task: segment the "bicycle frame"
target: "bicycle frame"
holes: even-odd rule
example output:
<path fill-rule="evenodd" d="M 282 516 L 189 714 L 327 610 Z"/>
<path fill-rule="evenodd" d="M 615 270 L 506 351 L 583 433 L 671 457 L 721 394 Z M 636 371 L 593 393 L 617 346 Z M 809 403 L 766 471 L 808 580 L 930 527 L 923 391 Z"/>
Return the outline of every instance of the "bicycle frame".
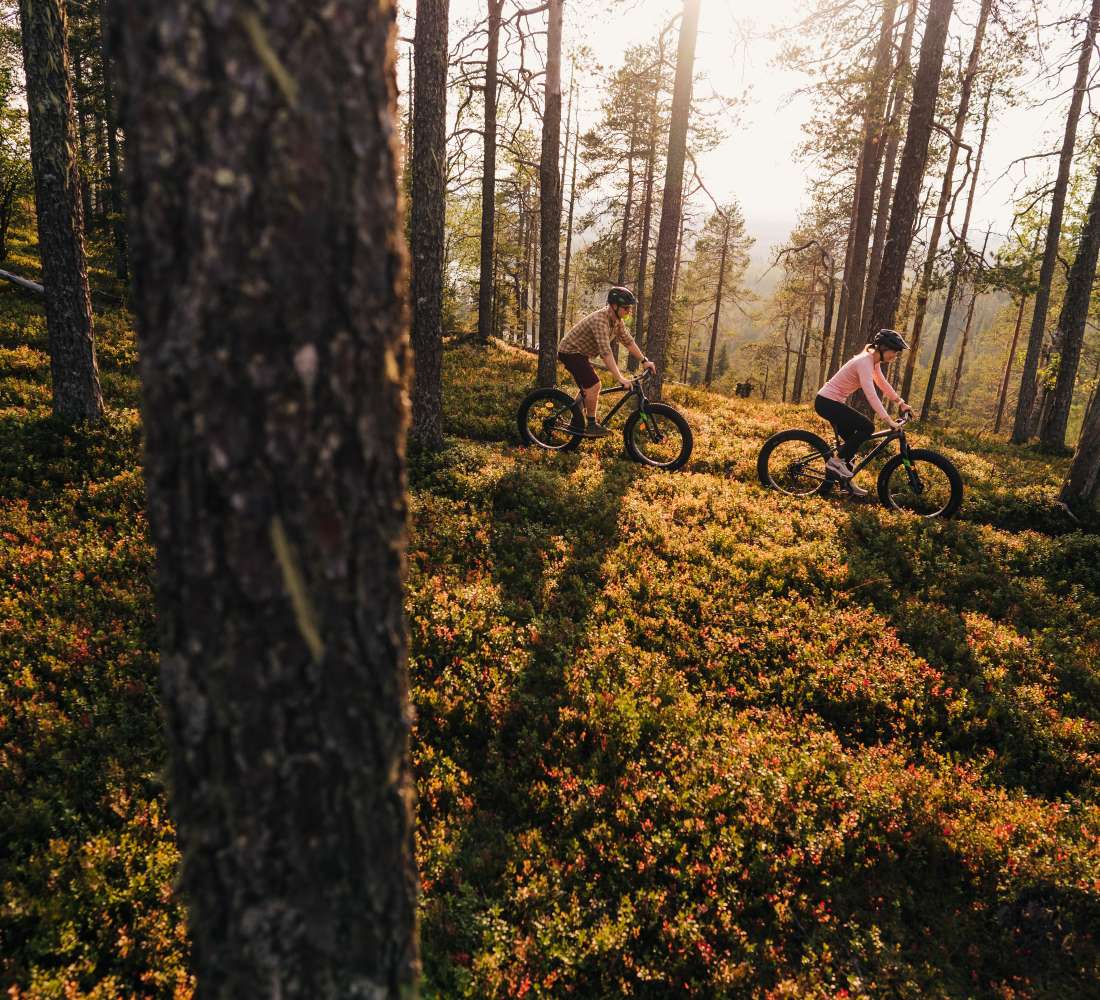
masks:
<path fill-rule="evenodd" d="M 601 389 L 601 397 L 611 394 L 620 393 L 624 395 L 601 420 L 606 425 L 633 395 L 638 397 L 638 408 L 644 412 L 647 400 L 643 390 L 641 380 L 634 381 L 629 389 L 619 385 Z M 583 406 L 583 393 L 578 392 L 575 398 L 575 402 Z"/>

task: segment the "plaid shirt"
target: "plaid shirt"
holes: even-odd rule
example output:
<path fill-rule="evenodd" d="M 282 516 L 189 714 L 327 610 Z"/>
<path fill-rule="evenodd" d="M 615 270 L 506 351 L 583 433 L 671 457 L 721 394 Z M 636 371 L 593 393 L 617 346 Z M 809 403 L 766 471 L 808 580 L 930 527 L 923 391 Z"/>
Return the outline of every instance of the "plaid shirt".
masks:
<path fill-rule="evenodd" d="M 581 319 L 567 334 L 559 344 L 557 352 L 582 354 L 590 358 L 599 357 L 612 352 L 612 343 L 621 343 L 629 350 L 632 346 L 636 347 L 636 343 L 619 318 L 615 317 L 609 306 L 600 309 Z"/>

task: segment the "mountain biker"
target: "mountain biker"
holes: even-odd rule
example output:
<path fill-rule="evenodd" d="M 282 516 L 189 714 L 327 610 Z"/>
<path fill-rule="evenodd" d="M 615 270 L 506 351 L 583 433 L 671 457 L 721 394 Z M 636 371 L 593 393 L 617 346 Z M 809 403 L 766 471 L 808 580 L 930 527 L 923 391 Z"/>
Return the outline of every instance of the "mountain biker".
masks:
<path fill-rule="evenodd" d="M 618 368 L 612 345 L 619 342 L 651 372 L 656 373 L 656 365 L 645 356 L 623 324 L 623 317 L 629 315 L 637 300 L 628 288 L 617 286 L 610 289 L 607 296 L 607 305 L 584 317 L 568 332 L 558 346 L 558 357 L 574 378 L 581 391 L 587 416 L 586 436 L 601 437 L 610 433 L 609 429 L 597 421 L 596 416 L 601 382 L 589 359 L 600 357 L 607 368 L 624 388 L 630 388 L 631 382 Z"/>
<path fill-rule="evenodd" d="M 875 389 L 876 384 L 888 399 L 898 404 L 903 415 L 912 409 L 896 392 L 882 373 L 881 366 L 889 363 L 909 346 L 897 330 L 880 329 L 861 353 L 848 360 L 819 391 L 815 400 L 815 412 L 829 422 L 843 442 L 838 455 L 830 457 L 826 464 L 827 470 L 839 479 L 849 492 L 856 496 L 865 496 L 866 492 L 850 481 L 854 474 L 850 464 L 862 445 L 874 432 L 874 422 L 845 403 L 849 396 L 861 389 L 873 411 L 892 429 L 897 430 L 902 425 L 890 417 Z"/>

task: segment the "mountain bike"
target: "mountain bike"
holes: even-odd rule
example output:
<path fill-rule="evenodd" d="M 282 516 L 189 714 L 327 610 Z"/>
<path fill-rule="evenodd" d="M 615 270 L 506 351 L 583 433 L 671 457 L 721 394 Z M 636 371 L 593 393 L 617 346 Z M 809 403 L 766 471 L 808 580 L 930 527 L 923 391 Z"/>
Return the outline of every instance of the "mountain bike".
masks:
<path fill-rule="evenodd" d="M 644 389 L 652 374 L 648 371 L 631 380 L 629 389 L 619 385 L 602 390 L 601 398 L 622 393 L 621 398 L 600 421 L 605 425 L 632 400 L 635 405 L 622 426 L 624 445 L 629 458 L 641 464 L 670 471 L 681 469 L 689 460 L 693 446 L 693 435 L 689 425 L 681 413 L 669 404 L 649 400 Z M 522 443 L 564 452 L 576 449 L 584 438 L 595 436 L 586 433 L 586 419 L 581 395 L 572 396 L 557 387 L 535 389 L 522 400 L 517 415 L 518 430 Z"/>
<path fill-rule="evenodd" d="M 869 440 L 878 444 L 852 467 L 856 475 L 894 440 L 899 441 L 899 452 L 887 461 L 878 474 L 877 491 L 880 502 L 889 509 L 909 512 L 928 518 L 953 516 L 960 508 L 963 496 L 962 478 L 956 466 L 945 456 L 932 450 L 910 447 L 903 426 L 910 421 L 910 413 L 900 419 L 901 428 L 876 432 Z M 841 482 L 825 466 L 829 458 L 838 454 L 842 441 L 834 434 L 834 443 L 831 447 L 818 435 L 806 430 L 786 430 L 773 435 L 762 446 L 757 462 L 757 474 L 761 484 L 793 497 L 800 497 L 826 493 Z"/>

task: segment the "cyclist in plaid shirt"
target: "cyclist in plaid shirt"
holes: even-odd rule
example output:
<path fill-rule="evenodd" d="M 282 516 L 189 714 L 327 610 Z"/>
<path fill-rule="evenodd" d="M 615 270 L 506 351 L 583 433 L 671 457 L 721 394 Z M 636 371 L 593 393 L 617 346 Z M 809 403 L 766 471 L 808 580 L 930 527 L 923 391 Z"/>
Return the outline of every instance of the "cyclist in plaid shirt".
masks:
<path fill-rule="evenodd" d="M 601 385 L 600 380 L 591 363 L 591 358 L 600 357 L 608 369 L 624 388 L 629 388 L 631 382 L 618 368 L 612 345 L 622 343 L 631 355 L 643 363 L 644 367 L 655 373 L 657 368 L 643 353 L 623 324 L 623 317 L 629 315 L 637 300 L 629 289 L 616 286 L 609 290 L 606 306 L 581 319 L 567 334 L 559 344 L 558 357 L 573 376 L 581 390 L 587 415 L 586 436 L 601 437 L 610 433 L 609 429 L 597 422 L 596 415 Z"/>

